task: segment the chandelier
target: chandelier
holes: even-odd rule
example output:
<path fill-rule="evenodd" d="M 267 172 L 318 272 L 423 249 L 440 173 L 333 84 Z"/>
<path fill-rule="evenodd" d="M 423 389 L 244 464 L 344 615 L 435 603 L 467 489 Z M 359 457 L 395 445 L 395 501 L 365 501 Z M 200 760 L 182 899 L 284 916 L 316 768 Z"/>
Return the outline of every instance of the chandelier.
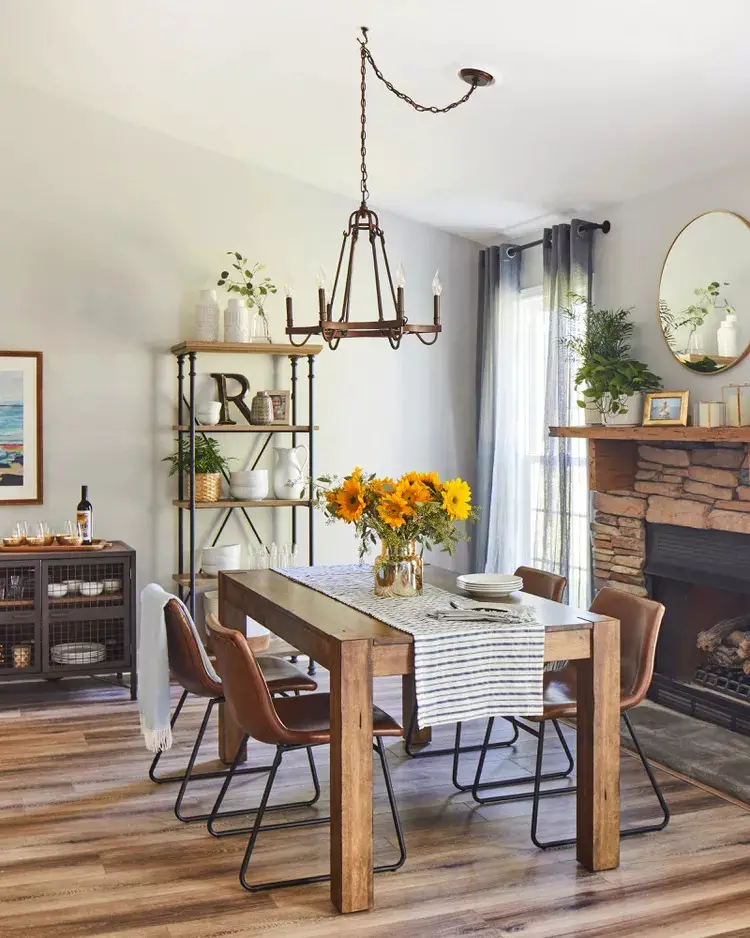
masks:
<path fill-rule="evenodd" d="M 398 348 L 404 335 L 414 333 L 423 344 L 433 345 L 441 331 L 440 304 L 442 284 L 437 271 L 432 283 L 433 301 L 433 322 L 428 324 L 411 324 L 405 312 L 404 292 L 405 278 L 401 265 L 393 277 L 385 246 L 385 236 L 376 213 L 367 206 L 369 196 L 366 157 L 366 80 L 368 64 L 377 78 L 395 95 L 419 112 L 446 113 L 466 102 L 478 88 L 493 84 L 493 75 L 475 68 L 461 68 L 458 76 L 471 86 L 464 96 L 444 107 L 422 106 L 392 85 L 378 68 L 368 47 L 368 29 L 363 27 L 360 42 L 360 107 L 361 201 L 359 206 L 349 217 L 342 243 L 330 296 L 327 295 L 325 278 L 321 271 L 318 277 L 318 323 L 308 326 L 294 326 L 291 289 L 286 288 L 286 333 L 293 345 L 303 345 L 313 336 L 321 336 L 331 349 L 337 348 L 342 338 L 386 337 L 394 350 Z M 350 319 L 354 256 L 361 236 L 369 241 L 373 267 L 378 319 L 369 321 L 354 321 Z M 386 316 L 385 307 L 393 305 L 393 313 Z M 295 341 L 295 337 L 303 337 L 302 341 Z"/>

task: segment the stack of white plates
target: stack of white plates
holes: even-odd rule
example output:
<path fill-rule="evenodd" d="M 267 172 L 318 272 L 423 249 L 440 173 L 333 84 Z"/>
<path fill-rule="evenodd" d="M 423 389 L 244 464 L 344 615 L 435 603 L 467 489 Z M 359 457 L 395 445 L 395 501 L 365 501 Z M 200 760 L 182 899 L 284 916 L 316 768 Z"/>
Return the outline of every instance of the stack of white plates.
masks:
<path fill-rule="evenodd" d="M 73 642 L 54 645 L 50 650 L 51 659 L 54 664 L 65 665 L 83 665 L 97 663 L 106 660 L 106 646 L 100 643 Z"/>
<path fill-rule="evenodd" d="M 516 575 L 487 573 L 459 575 L 457 579 L 457 586 L 465 593 L 475 599 L 489 599 L 508 595 L 523 588 L 523 580 Z"/>

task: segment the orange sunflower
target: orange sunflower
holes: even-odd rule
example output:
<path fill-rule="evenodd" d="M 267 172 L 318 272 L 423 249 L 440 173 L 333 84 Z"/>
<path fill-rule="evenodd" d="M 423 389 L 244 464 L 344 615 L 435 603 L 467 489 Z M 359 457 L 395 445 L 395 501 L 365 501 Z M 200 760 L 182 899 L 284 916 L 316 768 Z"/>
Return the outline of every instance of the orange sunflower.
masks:
<path fill-rule="evenodd" d="M 358 479 L 351 478 L 344 481 L 336 498 L 336 502 L 339 517 L 349 523 L 359 521 L 365 506 L 362 487 Z"/>
<path fill-rule="evenodd" d="M 449 481 L 444 484 L 443 493 L 443 507 L 446 511 L 452 520 L 465 520 L 469 516 L 471 509 L 470 499 L 471 495 L 469 484 L 459 478 Z"/>
<path fill-rule="evenodd" d="M 406 500 L 394 492 L 385 496 L 378 507 L 378 513 L 383 521 L 391 527 L 395 529 L 400 528 L 405 522 L 407 517 L 413 514 L 413 510 Z"/>

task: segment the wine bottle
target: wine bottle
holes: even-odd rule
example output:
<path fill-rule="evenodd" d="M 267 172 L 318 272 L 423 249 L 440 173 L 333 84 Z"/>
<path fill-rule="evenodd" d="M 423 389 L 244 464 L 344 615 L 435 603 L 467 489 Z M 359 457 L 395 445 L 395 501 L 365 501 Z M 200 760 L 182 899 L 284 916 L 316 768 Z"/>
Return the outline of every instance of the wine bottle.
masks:
<path fill-rule="evenodd" d="M 88 485 L 82 485 L 81 494 L 81 499 L 77 506 L 76 518 L 80 532 L 83 537 L 83 544 L 87 545 L 91 545 L 93 538 L 93 509 L 91 504 L 88 499 Z"/>

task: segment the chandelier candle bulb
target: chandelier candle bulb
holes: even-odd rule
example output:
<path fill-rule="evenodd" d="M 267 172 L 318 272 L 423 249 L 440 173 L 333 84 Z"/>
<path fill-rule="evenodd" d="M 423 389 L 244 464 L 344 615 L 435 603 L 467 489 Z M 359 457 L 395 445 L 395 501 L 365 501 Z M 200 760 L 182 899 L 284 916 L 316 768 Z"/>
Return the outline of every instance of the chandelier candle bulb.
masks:
<path fill-rule="evenodd" d="M 439 270 L 436 270 L 436 272 L 432 282 L 433 298 L 434 326 L 440 326 L 440 299 L 442 291 L 442 283 L 439 274 Z"/>
<path fill-rule="evenodd" d="M 287 327 L 291 328 L 293 324 L 292 292 L 292 287 L 285 283 L 284 287 L 285 299 L 286 315 Z"/>
<path fill-rule="evenodd" d="M 403 315 L 404 311 L 404 297 L 405 275 L 403 266 L 400 263 L 396 273 L 397 301 L 397 311 Z"/>

